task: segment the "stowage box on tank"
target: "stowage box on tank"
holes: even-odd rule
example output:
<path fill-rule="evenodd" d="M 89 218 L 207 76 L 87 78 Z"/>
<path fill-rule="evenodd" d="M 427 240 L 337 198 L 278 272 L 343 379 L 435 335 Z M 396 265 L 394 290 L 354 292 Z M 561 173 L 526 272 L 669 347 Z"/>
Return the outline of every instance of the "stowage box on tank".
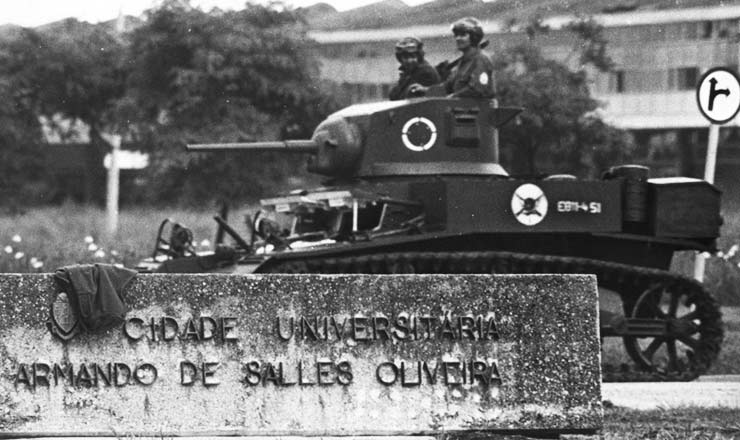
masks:
<path fill-rule="evenodd" d="M 720 209 L 720 193 L 717 188 L 705 181 L 686 178 L 659 178 L 649 180 L 650 212 L 650 223 L 652 235 L 663 237 L 677 237 L 690 239 L 694 237 L 718 237 L 721 224 L 720 218 L 717 214 Z"/>

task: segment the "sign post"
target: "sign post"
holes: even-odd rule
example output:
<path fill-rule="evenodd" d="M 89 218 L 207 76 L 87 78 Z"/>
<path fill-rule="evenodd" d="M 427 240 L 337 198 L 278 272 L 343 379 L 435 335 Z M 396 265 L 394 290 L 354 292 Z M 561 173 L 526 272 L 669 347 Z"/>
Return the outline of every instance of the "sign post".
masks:
<path fill-rule="evenodd" d="M 106 202 L 107 224 L 107 232 L 112 237 L 115 235 L 118 229 L 119 205 L 119 185 L 120 187 L 119 176 L 120 173 L 118 159 L 121 142 L 121 135 L 103 135 L 104 139 L 111 145 L 110 162 L 108 167 L 107 180 Z"/>
<path fill-rule="evenodd" d="M 735 72 L 725 68 L 713 68 L 706 72 L 702 77 L 697 88 L 696 96 L 699 109 L 710 122 L 706 159 L 705 163 L 704 180 L 710 183 L 714 182 L 720 125 L 728 122 L 734 118 L 740 109 L 740 80 Z M 705 266 L 705 256 L 698 252 L 695 259 L 694 278 L 699 281 L 703 281 Z"/>

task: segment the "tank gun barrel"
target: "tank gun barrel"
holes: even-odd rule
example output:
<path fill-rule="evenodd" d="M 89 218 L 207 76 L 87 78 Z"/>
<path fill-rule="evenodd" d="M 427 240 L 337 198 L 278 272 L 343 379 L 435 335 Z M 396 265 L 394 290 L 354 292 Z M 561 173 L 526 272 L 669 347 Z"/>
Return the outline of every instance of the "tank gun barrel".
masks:
<path fill-rule="evenodd" d="M 186 149 L 191 152 L 227 152 L 243 150 L 256 151 L 281 151 L 299 153 L 308 153 L 315 154 L 318 150 L 318 146 L 314 140 L 284 140 L 282 141 L 250 142 L 228 143 L 192 144 L 187 144 Z"/>

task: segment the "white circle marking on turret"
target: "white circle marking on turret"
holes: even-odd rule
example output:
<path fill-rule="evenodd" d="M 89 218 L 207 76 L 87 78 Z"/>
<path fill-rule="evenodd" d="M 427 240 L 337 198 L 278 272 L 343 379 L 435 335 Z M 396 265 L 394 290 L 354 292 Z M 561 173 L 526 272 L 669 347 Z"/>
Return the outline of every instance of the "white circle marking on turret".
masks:
<path fill-rule="evenodd" d="M 426 118 L 422 117 L 415 117 L 408 120 L 404 125 L 402 129 L 402 140 L 407 149 L 417 152 L 426 151 L 432 147 L 436 141 L 437 137 L 437 129 L 433 122 Z M 426 126 L 431 133 L 428 141 L 422 145 L 416 145 L 409 140 L 408 133 L 409 129 L 416 123 L 420 123 Z"/>

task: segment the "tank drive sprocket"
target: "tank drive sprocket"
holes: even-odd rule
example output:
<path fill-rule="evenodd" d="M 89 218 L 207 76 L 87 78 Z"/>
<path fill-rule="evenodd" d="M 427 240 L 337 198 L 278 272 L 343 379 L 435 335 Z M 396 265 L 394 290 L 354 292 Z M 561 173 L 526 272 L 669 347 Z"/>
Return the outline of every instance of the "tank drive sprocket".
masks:
<path fill-rule="evenodd" d="M 646 337 L 623 337 L 625 348 L 634 364 L 602 365 L 603 380 L 609 382 L 631 381 L 690 381 L 705 373 L 718 356 L 723 337 L 720 306 L 699 283 L 691 279 L 666 271 L 578 257 L 537 255 L 494 251 L 479 252 L 400 252 L 357 256 L 313 257 L 302 259 L 269 259 L 258 272 L 275 273 L 353 273 L 386 274 L 409 273 L 478 274 L 584 273 L 597 275 L 599 287 L 611 290 L 619 295 L 626 317 L 663 321 L 665 330 L 660 336 Z M 667 359 L 657 359 L 656 354 L 660 349 Z M 678 343 L 687 348 L 682 354 L 678 349 Z"/>

